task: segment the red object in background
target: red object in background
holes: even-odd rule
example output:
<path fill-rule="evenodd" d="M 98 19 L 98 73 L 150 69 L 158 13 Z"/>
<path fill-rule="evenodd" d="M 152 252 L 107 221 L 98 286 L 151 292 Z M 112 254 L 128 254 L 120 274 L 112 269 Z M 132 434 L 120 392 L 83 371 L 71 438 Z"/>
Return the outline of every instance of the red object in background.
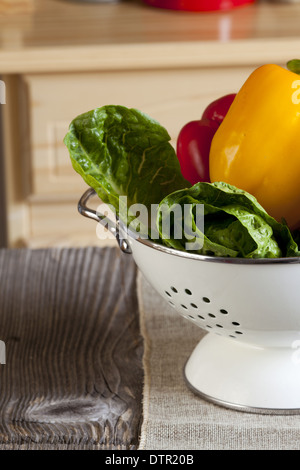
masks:
<path fill-rule="evenodd" d="M 200 120 L 191 121 L 184 125 L 179 134 L 177 140 L 177 155 L 180 165 L 183 177 L 193 185 L 199 182 L 210 182 L 209 167 L 209 156 L 211 143 L 215 133 L 219 127 L 227 113 L 236 95 L 237 94 L 228 94 L 210 103 L 205 109 Z"/>
<path fill-rule="evenodd" d="M 254 3 L 256 0 L 144 0 L 146 4 L 156 7 L 166 9 L 178 10 L 193 11 L 220 11 L 229 10 L 241 6 Z"/>

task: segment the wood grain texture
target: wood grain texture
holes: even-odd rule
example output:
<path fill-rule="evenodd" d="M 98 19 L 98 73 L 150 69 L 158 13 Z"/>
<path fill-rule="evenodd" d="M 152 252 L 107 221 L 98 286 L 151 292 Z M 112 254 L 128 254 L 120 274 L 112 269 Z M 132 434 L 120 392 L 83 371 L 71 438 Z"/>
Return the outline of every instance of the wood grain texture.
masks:
<path fill-rule="evenodd" d="M 141 422 L 143 370 L 142 365 L 143 342 L 139 332 L 138 306 L 136 295 L 136 268 L 132 258 L 115 248 L 81 248 L 83 249 L 15 250 L 0 250 L 0 338 L 6 344 L 6 364 L 0 366 L 0 449 L 133 449 L 137 447 Z"/>

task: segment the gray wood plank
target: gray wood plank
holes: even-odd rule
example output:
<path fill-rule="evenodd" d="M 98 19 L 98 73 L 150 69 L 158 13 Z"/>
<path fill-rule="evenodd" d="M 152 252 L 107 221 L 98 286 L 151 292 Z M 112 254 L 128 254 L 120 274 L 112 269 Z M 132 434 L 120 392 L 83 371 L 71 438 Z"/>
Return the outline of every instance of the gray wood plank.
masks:
<path fill-rule="evenodd" d="M 140 334 L 136 285 L 136 267 L 131 256 L 121 253 L 118 248 L 81 248 L 83 249 L 15 250 L 0 249 L 0 339 L 6 343 L 6 364 L 0 364 L 0 449 L 69 449 L 137 449 L 142 414 L 143 354 L 143 341 Z"/>

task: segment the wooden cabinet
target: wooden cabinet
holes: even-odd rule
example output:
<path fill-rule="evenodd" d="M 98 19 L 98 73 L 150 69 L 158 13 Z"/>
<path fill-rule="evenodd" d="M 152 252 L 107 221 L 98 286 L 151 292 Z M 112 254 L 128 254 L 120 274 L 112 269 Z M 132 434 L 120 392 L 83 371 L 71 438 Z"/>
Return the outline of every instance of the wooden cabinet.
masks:
<path fill-rule="evenodd" d="M 6 85 L 6 104 L 2 106 L 5 148 L 4 154 L 6 206 L 6 221 L 8 245 L 36 247 L 64 245 L 73 246 L 102 243 L 97 239 L 95 224 L 77 214 L 77 201 L 87 186 L 73 169 L 63 140 L 71 120 L 79 114 L 107 104 L 119 104 L 140 109 L 159 121 L 169 131 L 174 147 L 180 128 L 189 120 L 198 119 L 207 104 L 220 96 L 237 91 L 254 68 L 267 60 L 269 53 L 280 65 L 300 44 L 294 37 L 286 42 L 290 50 L 276 46 L 278 41 L 273 32 L 266 41 L 261 31 L 261 10 L 267 19 L 267 11 L 256 5 L 241 13 L 215 14 L 207 16 L 211 29 L 196 39 L 190 36 L 189 25 L 195 29 L 195 16 L 181 14 L 176 18 L 173 13 L 146 9 L 136 3 L 132 5 L 103 5 L 104 19 L 99 17 L 99 28 L 113 16 L 113 24 L 119 24 L 119 37 L 115 37 L 112 30 L 100 30 L 101 45 L 97 44 L 96 36 L 88 39 L 94 44 L 79 45 L 73 30 L 72 42 L 59 47 L 53 37 L 41 48 L 41 41 L 45 40 L 39 28 L 39 48 L 31 45 L 21 50 L 0 50 L 0 61 L 3 65 L 3 79 Z M 228 40 L 228 24 L 236 32 L 241 17 L 249 36 Z M 130 17 L 143 23 L 145 31 L 143 36 L 139 23 L 135 23 L 138 34 L 133 35 Z M 66 16 L 72 6 L 55 2 Z M 176 24 L 180 32 L 180 41 L 173 41 Z M 293 5 L 294 18 L 300 18 L 300 9 Z M 45 15 L 51 8 L 50 2 L 44 0 Z M 71 11 L 74 16 L 83 11 L 81 6 Z M 92 19 L 94 6 L 86 10 Z M 151 38 L 147 21 L 147 17 L 152 25 Z M 198 16 L 199 25 L 203 25 L 203 18 Z M 273 11 L 272 25 L 277 21 Z M 86 20 L 85 33 L 90 34 Z M 125 23 L 120 26 L 122 14 Z M 164 34 L 163 21 L 167 24 Z M 223 32 L 220 37 L 220 24 Z M 33 29 L 37 23 L 30 24 Z M 50 19 L 45 24 L 49 27 Z M 43 11 L 37 13 L 42 17 Z"/>
<path fill-rule="evenodd" d="M 179 130 L 188 120 L 198 119 L 207 104 L 221 95 L 233 92 L 238 89 L 251 71 L 251 67 L 225 68 L 217 72 L 210 68 L 155 70 L 132 70 L 92 73 L 44 74 L 24 74 L 12 83 L 6 80 L 18 97 L 19 134 L 20 140 L 12 167 L 7 179 L 8 186 L 13 187 L 18 177 L 18 191 L 22 193 L 20 203 L 10 209 L 9 219 L 11 229 L 10 236 L 10 245 L 20 244 L 35 247 L 54 245 L 80 245 L 88 243 L 97 243 L 95 228 L 91 222 L 83 220 L 76 211 L 77 203 L 86 186 L 81 177 L 73 170 L 68 153 L 63 141 L 71 120 L 79 114 L 106 104 L 120 104 L 142 110 L 157 120 L 169 130 L 174 147 Z M 10 132 L 14 140 L 16 129 L 12 128 Z"/>

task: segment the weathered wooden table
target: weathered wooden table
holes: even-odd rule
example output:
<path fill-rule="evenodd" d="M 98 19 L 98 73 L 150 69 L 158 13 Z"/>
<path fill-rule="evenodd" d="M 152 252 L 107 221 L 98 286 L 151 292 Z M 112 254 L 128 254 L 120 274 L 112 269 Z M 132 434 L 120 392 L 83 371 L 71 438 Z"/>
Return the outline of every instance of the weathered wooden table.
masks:
<path fill-rule="evenodd" d="M 81 248 L 83 249 L 0 250 L 0 340 L 5 352 L 5 364 L 0 364 L 0 449 L 137 449 L 142 419 L 143 353 L 143 340 L 140 334 L 136 285 L 136 267 L 131 257 L 124 255 L 116 248 Z"/>

